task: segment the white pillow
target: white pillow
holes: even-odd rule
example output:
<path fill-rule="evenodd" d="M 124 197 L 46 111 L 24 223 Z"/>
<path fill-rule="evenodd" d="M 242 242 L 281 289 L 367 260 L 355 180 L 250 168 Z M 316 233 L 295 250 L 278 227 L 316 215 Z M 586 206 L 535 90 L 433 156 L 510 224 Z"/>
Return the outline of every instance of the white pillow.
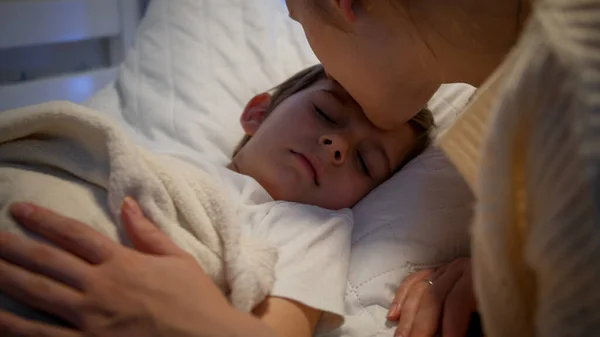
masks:
<path fill-rule="evenodd" d="M 157 151 L 175 154 L 207 155 L 224 164 L 228 162 L 232 149 L 243 134 L 237 121 L 246 102 L 255 94 L 272 87 L 296 72 L 317 62 L 305 39 L 300 26 L 289 19 L 281 0 L 153 0 L 137 33 L 134 44 L 121 68 L 118 79 L 91 99 L 88 105 L 118 119 L 126 130 L 141 143 Z M 394 329 L 386 324 L 385 314 L 395 288 L 413 267 L 435 265 L 467 253 L 467 226 L 470 220 L 472 197 L 465 183 L 439 150 L 430 149 L 377 189 L 355 207 L 355 225 L 347 301 L 347 323 L 332 335 L 358 336 L 391 335 Z M 473 91 L 468 85 L 444 85 L 429 104 L 442 129 L 452 123 Z"/>
<path fill-rule="evenodd" d="M 353 231 L 349 278 L 346 293 L 346 323 L 329 336 L 393 336 L 395 326 L 386 321 L 387 312 L 399 284 L 409 274 L 417 269 L 436 267 L 459 257 L 469 255 L 469 229 L 474 198 L 464 180 L 439 148 L 431 147 L 361 201 L 354 207 L 355 226 Z M 430 108 L 434 109 L 442 131 L 452 123 L 473 91 L 472 87 L 461 85 L 443 86 L 430 103 Z"/>
<path fill-rule="evenodd" d="M 92 98 L 87 104 L 125 122 L 125 127 L 142 141 L 160 151 L 193 154 L 201 153 L 212 157 L 219 162 L 226 163 L 234 146 L 243 136 L 238 120 L 246 103 L 253 95 L 268 90 L 301 69 L 318 62 L 305 40 L 301 27 L 289 19 L 287 10 L 280 0 L 153 0 L 136 34 L 133 46 L 121 67 L 117 80 Z"/>

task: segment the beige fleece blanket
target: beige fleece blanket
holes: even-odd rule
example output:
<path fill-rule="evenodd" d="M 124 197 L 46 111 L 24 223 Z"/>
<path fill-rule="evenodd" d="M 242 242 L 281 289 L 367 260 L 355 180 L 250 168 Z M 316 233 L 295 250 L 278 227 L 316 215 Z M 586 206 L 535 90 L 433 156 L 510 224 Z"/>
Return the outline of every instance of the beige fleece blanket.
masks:
<path fill-rule="evenodd" d="M 124 244 L 128 244 L 119 222 L 120 207 L 125 196 L 131 196 L 138 200 L 146 215 L 152 220 L 183 249 L 192 254 L 236 307 L 242 310 L 250 310 L 269 293 L 274 279 L 273 272 L 277 253 L 265 243 L 242 236 L 233 209 L 221 189 L 211 181 L 211 177 L 197 167 L 172 157 L 153 154 L 137 146 L 122 132 L 118 126 L 95 111 L 69 102 L 51 102 L 0 113 L 0 230 L 26 235 L 7 213 L 8 206 L 14 201 L 30 201 L 88 224 L 105 235 Z"/>

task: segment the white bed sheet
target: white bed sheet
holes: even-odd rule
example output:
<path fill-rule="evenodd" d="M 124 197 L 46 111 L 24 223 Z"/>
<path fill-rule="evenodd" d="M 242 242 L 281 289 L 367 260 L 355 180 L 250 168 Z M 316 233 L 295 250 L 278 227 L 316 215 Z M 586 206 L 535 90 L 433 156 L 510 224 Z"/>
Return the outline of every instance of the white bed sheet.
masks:
<path fill-rule="evenodd" d="M 93 97 L 87 104 L 119 120 L 124 128 L 141 143 L 154 150 L 164 153 L 211 156 L 217 163 L 226 163 L 234 146 L 242 134 L 237 120 L 247 100 L 255 94 L 270 88 L 297 71 L 317 61 L 305 40 L 301 27 L 287 17 L 287 11 L 280 0 L 153 0 L 137 34 L 134 44 L 120 70 L 118 79 Z M 468 225 L 470 221 L 472 196 L 462 179 L 439 150 L 430 149 L 389 181 L 372 193 L 355 208 L 355 225 L 346 303 L 347 316 L 345 325 L 330 336 L 393 336 L 394 327 L 385 321 L 385 315 L 397 285 L 414 267 L 436 265 L 468 253 Z M 457 84 L 443 87 L 429 103 L 442 129 L 452 123 L 474 90 L 469 86 Z"/>

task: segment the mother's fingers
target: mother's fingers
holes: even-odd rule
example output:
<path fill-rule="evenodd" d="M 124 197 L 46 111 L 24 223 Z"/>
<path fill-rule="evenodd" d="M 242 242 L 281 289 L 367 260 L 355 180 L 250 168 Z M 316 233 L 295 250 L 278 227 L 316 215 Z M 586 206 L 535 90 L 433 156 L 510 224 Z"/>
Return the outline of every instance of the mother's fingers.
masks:
<path fill-rule="evenodd" d="M 30 239 L 24 238 L 8 233 L 0 233 L 0 261 L 4 260 L 33 272 L 47 276 L 51 278 L 69 285 L 78 289 L 82 289 L 87 277 L 90 267 L 87 263 L 70 254 L 59 249 Z"/>
<path fill-rule="evenodd" d="M 410 275 L 405 279 L 397 290 L 388 314 L 387 319 L 390 320 L 398 320 L 401 312 L 403 308 L 405 302 L 410 292 L 412 292 L 414 286 L 425 280 L 434 273 L 435 270 L 429 269 L 416 272 Z"/>
<path fill-rule="evenodd" d="M 41 323 L 27 320 L 0 310 L 0 336 L 7 337 L 81 337 L 81 334 L 69 329 L 48 325 Z"/>
<path fill-rule="evenodd" d="M 477 305 L 473 290 L 472 279 L 470 271 L 470 266 L 467 266 L 459 280 L 448 295 L 444 304 L 444 312 L 442 326 L 443 337 L 462 337 L 467 334 L 471 321 L 472 315 L 476 310 Z"/>
<path fill-rule="evenodd" d="M 77 221 L 59 215 L 43 208 L 27 203 L 17 203 L 10 206 L 10 211 L 17 221 L 30 230 L 40 235 L 53 242 L 62 248 L 84 259 L 93 264 L 98 264 L 111 258 L 116 250 L 123 248 L 108 238 L 89 227 Z"/>
<path fill-rule="evenodd" d="M 450 263 L 436 269 L 434 273 L 430 275 L 427 279 L 428 280 L 432 281 L 432 282 L 436 280 L 442 275 L 445 273 L 449 266 L 453 265 Z"/>
<path fill-rule="evenodd" d="M 421 299 L 431 286 L 427 280 L 423 280 L 413 286 L 404 303 L 401 310 L 398 325 L 396 331 L 395 336 L 410 336 L 411 334 L 413 324 L 421 305 Z"/>
<path fill-rule="evenodd" d="M 7 262 L 0 260 L 0 291 L 14 298 L 22 301 L 36 308 L 64 319 L 72 323 L 77 323 L 77 314 L 83 300 L 83 296 L 71 288 L 47 278 L 27 271 Z"/>
<path fill-rule="evenodd" d="M 423 295 L 411 329 L 411 336 L 418 337 L 433 337 L 440 327 L 441 319 L 448 314 L 447 309 L 445 306 L 452 292 L 465 276 L 464 270 L 468 265 L 469 260 L 463 259 L 457 259 L 448 266 L 443 273 L 436 278 L 431 286 Z M 470 315 L 470 310 L 466 315 Z M 461 316 L 462 312 L 457 314 Z"/>
<path fill-rule="evenodd" d="M 429 295 L 434 297 L 434 300 L 441 305 L 443 304 L 446 297 L 463 274 L 464 266 L 461 258 L 454 261 L 445 269 L 443 273 L 436 278 L 429 290 Z"/>
<path fill-rule="evenodd" d="M 121 217 L 122 223 L 131 242 L 136 250 L 143 253 L 155 255 L 166 255 L 189 256 L 186 252 L 175 244 L 172 240 L 144 215 L 142 210 L 136 201 L 130 197 L 126 197 L 123 203 Z"/>

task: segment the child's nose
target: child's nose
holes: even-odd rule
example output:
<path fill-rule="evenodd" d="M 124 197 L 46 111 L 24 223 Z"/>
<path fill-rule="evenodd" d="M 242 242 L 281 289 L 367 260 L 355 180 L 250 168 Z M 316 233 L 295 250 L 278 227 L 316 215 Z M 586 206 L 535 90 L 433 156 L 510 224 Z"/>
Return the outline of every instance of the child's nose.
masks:
<path fill-rule="evenodd" d="M 348 141 L 342 135 L 338 134 L 328 134 L 320 137 L 319 143 L 326 147 L 331 155 L 331 159 L 334 164 L 339 165 L 343 164 L 347 156 L 348 148 Z"/>

